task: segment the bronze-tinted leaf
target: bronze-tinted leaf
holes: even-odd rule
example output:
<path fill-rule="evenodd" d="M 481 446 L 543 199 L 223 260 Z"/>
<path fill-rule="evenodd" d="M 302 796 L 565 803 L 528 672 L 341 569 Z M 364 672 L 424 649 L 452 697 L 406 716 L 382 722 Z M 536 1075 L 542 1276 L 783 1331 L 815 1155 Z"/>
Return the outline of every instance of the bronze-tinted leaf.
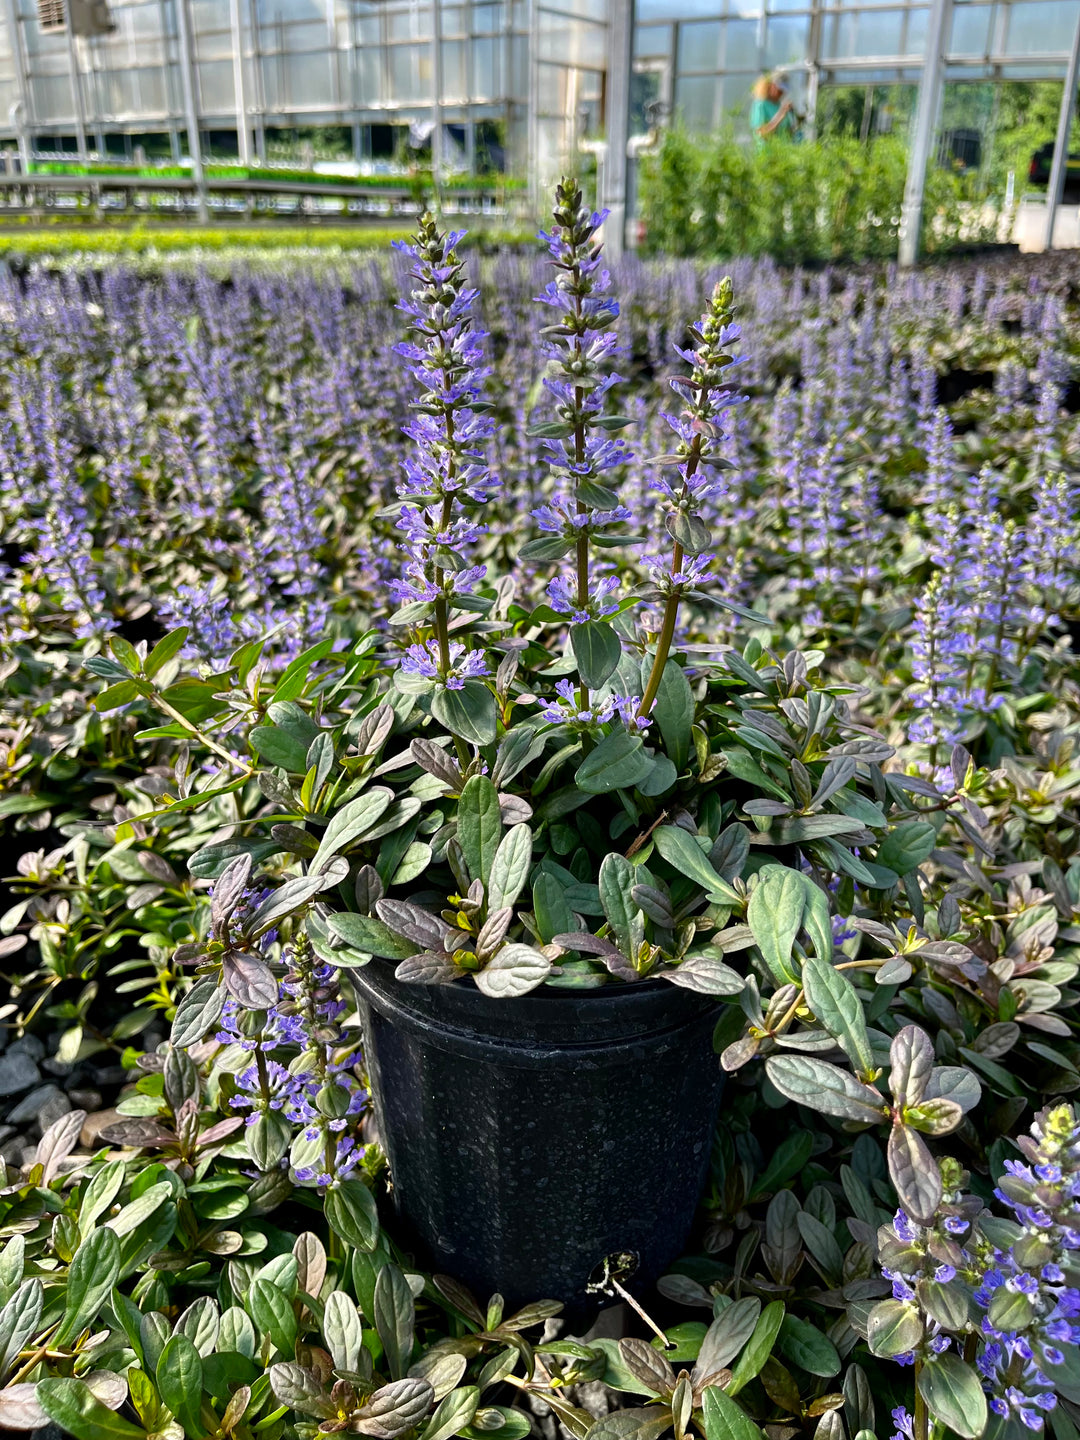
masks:
<path fill-rule="evenodd" d="M 943 1193 L 942 1179 L 937 1164 L 921 1136 L 907 1125 L 896 1123 L 892 1127 L 888 1144 L 888 1169 L 902 1207 L 912 1219 L 921 1224 L 930 1224 Z"/>
<path fill-rule="evenodd" d="M 639 1338 L 630 1338 L 619 1341 L 619 1352 L 625 1366 L 643 1385 L 657 1395 L 666 1396 L 673 1392 L 676 1382 L 675 1372 L 665 1357 L 651 1345 Z"/>
<path fill-rule="evenodd" d="M 224 926 L 239 903 L 248 885 L 252 869 L 252 855 L 245 852 L 232 859 L 214 884 L 214 892 L 211 903 L 211 921 L 216 931 Z"/>
<path fill-rule="evenodd" d="M 377 1440 L 393 1440 L 396 1436 L 417 1425 L 427 1414 L 433 1404 L 434 1396 L 433 1388 L 427 1381 L 412 1377 L 407 1377 L 377 1389 L 369 1400 L 354 1413 L 351 1427 L 359 1433 L 373 1436 Z"/>
<path fill-rule="evenodd" d="M 223 957 L 222 966 L 223 981 L 230 995 L 245 1009 L 254 1010 L 270 1009 L 276 1004 L 278 997 L 278 983 L 266 962 L 253 954 L 241 951 L 230 951 Z"/>

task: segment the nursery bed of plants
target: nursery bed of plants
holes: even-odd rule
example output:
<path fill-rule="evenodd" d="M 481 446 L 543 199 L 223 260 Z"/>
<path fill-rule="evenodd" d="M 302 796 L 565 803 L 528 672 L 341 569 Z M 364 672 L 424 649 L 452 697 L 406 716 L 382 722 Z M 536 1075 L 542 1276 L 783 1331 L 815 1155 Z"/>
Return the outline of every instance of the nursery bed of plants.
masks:
<path fill-rule="evenodd" d="M 803 274 L 745 261 L 720 274 L 688 262 L 596 262 L 596 220 L 565 187 L 546 244 L 481 257 L 424 226 L 414 248 L 332 267 L 46 271 L 0 275 L 1 827 L 6 1058 L 36 1036 L 61 1080 L 100 1064 L 114 1079 L 107 1125 L 67 1108 L 7 1161 L 0 1186 L 0 1425 L 31 1431 L 52 1422 L 79 1440 L 281 1439 L 347 1431 L 381 1440 L 523 1440 L 530 1430 L 582 1440 L 1012 1437 L 1032 1430 L 1076 1440 L 1080 1421 L 1080 1059 L 1075 1012 L 1080 958 L 1078 368 L 1080 263 L 1069 259 Z M 523 1101 L 475 1066 L 408 1112 L 415 1071 L 396 1064 L 386 1014 L 478 1015 L 516 1046 L 534 1024 L 554 1054 L 581 1016 L 640 1003 L 697 1026 L 684 1054 L 693 1095 L 666 1107 L 647 1056 L 587 1103 L 578 1071 L 535 1068 Z M 590 1195 L 624 1232 L 583 1274 Z M 513 1201 L 531 1253 L 498 1251 Z M 590 1331 L 591 1305 L 624 1301 L 622 1326 Z"/>

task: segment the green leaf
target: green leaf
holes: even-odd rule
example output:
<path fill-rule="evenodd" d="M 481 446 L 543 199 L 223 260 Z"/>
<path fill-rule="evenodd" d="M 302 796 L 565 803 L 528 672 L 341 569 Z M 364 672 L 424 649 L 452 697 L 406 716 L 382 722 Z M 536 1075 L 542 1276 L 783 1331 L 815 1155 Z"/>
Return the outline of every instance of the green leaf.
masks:
<path fill-rule="evenodd" d="M 804 888 L 805 904 L 802 925 L 810 938 L 816 954 L 820 957 L 831 962 L 834 946 L 828 895 L 806 875 L 801 876 Z"/>
<path fill-rule="evenodd" d="M 323 1335 L 337 1370 L 355 1371 L 358 1365 L 363 1336 L 362 1325 L 357 1305 L 345 1291 L 335 1290 L 327 1297 L 324 1308 Z"/>
<path fill-rule="evenodd" d="M 183 626 L 170 632 L 159 641 L 150 652 L 143 668 L 147 677 L 154 677 L 183 647 L 189 634 L 189 627 Z"/>
<path fill-rule="evenodd" d="M 785 1316 L 785 1304 L 781 1301 L 774 1301 L 765 1307 L 756 1324 L 752 1335 L 739 1359 L 727 1388 L 727 1396 L 733 1396 L 758 1375 L 771 1354 L 773 1346 Z"/>
<path fill-rule="evenodd" d="M 120 1416 L 97 1400 L 83 1381 L 71 1378 L 49 1378 L 38 1383 L 36 1393 L 37 1402 L 50 1418 L 64 1431 L 80 1440 L 146 1440 L 146 1432 Z"/>
<path fill-rule="evenodd" d="M 762 867 L 749 901 L 747 919 L 763 958 L 777 984 L 799 984 L 800 976 L 792 960 L 792 947 L 801 926 L 806 902 L 806 893 L 803 877 L 797 872 L 786 867 L 771 864 Z"/>
<path fill-rule="evenodd" d="M 986 1396 L 977 1372 L 956 1353 L 948 1352 L 926 1360 L 918 1379 L 918 1388 L 931 1414 L 938 1420 L 966 1440 L 975 1440 L 985 1431 L 988 1415 Z"/>
<path fill-rule="evenodd" d="M 393 1263 L 381 1267 L 376 1279 L 372 1319 L 383 1346 L 391 1376 L 395 1380 L 401 1379 L 409 1367 L 414 1341 L 414 1321 L 415 1309 L 412 1293 L 401 1269 Z"/>
<path fill-rule="evenodd" d="M 98 1170 L 86 1187 L 79 1210 L 79 1223 L 81 1236 L 85 1240 L 92 1232 L 96 1222 L 111 1206 L 123 1183 L 125 1176 L 125 1163 L 121 1160 L 114 1160 Z"/>
<path fill-rule="evenodd" d="M 166 1343 L 158 1360 L 156 1371 L 157 1388 L 164 1403 L 182 1423 L 188 1436 L 205 1434 L 200 1418 L 203 1377 L 201 1356 L 192 1341 L 186 1334 L 179 1333 L 173 1335 Z"/>
<path fill-rule="evenodd" d="M 501 840 L 493 858 L 487 890 L 488 912 L 515 905 L 527 880 L 532 858 L 532 834 L 528 824 L 521 823 L 511 828 Z"/>
<path fill-rule="evenodd" d="M 778 1336 L 778 1348 L 785 1358 L 810 1374 L 825 1378 L 838 1374 L 841 1368 L 841 1360 L 833 1343 L 812 1324 L 788 1313 L 785 1317 Z"/>
<path fill-rule="evenodd" d="M 829 814 L 777 820 L 769 831 L 769 841 L 779 845 L 800 844 L 825 837 L 856 833 L 865 829 L 862 821 L 848 817 Z"/>
<path fill-rule="evenodd" d="M 807 956 L 802 968 L 802 978 L 805 995 L 814 1014 L 841 1046 L 858 1072 L 865 1075 L 871 1074 L 876 1068 L 867 1030 L 863 1006 L 851 981 L 828 960 L 817 954 Z"/>
<path fill-rule="evenodd" d="M 248 1291 L 246 1302 L 257 1328 L 269 1336 L 275 1347 L 287 1357 L 292 1358 L 297 1338 L 297 1321 L 292 1305 L 283 1291 L 269 1279 L 259 1278 L 253 1281 Z"/>
<path fill-rule="evenodd" d="M 552 970 L 551 961 L 531 946 L 519 943 L 511 943 L 503 946 L 475 977 L 477 988 L 491 998 L 508 998 L 524 994 L 542 984 Z"/>
<path fill-rule="evenodd" d="M 474 775 L 466 783 L 461 793 L 458 808 L 458 837 L 470 878 L 481 880 L 487 888 L 494 860 L 499 847 L 502 831 L 502 826 L 497 789 L 487 776 Z"/>
<path fill-rule="evenodd" d="M 203 846 L 190 857 L 187 863 L 189 872 L 194 879 L 218 879 L 230 861 L 243 854 L 251 854 L 253 865 L 283 850 L 282 844 L 275 840 L 252 840 L 236 839 Z"/>
<path fill-rule="evenodd" d="M 813 1152 L 815 1138 L 811 1132 L 804 1130 L 797 1130 L 784 1138 L 776 1148 L 764 1172 L 755 1179 L 749 1198 L 754 1199 L 775 1192 L 802 1171 Z"/>
<path fill-rule="evenodd" d="M 108 687 L 95 698 L 94 705 L 99 712 L 105 712 L 130 703 L 139 696 L 140 692 L 135 682 L 131 680 L 124 680 Z"/>
<path fill-rule="evenodd" d="M 643 739 L 620 728 L 605 737 L 578 766 L 575 775 L 575 782 L 579 789 L 589 794 L 600 794 L 631 787 L 650 773 L 651 763 L 645 752 Z"/>
<path fill-rule="evenodd" d="M 665 749 L 678 773 L 687 766 L 692 746 L 692 728 L 695 710 L 694 699 L 689 683 L 682 668 L 675 660 L 669 659 L 665 666 L 651 714 L 663 740 Z M 646 657 L 642 667 L 651 669 L 651 657 Z"/>
<path fill-rule="evenodd" d="M 440 688 L 433 693 L 431 705 L 431 714 L 453 734 L 473 744 L 484 746 L 494 743 L 497 733 L 497 716 L 495 698 L 480 680 L 466 680 L 460 690 Z"/>
<path fill-rule="evenodd" d="M 533 882 L 532 891 L 533 910 L 541 943 L 549 944 L 555 935 L 568 932 L 573 924 L 573 915 L 563 887 L 555 877 L 546 871 L 540 871 Z"/>
<path fill-rule="evenodd" d="M 416 953 L 418 948 L 415 944 L 395 934 L 380 919 L 347 912 L 338 912 L 327 917 L 328 928 L 338 935 L 348 945 L 360 951 L 387 959 L 402 960 Z"/>
<path fill-rule="evenodd" d="M 831 1116 L 859 1121 L 867 1124 L 880 1122 L 886 1115 L 885 1102 L 879 1094 L 840 1067 L 807 1055 L 783 1055 L 770 1057 L 765 1063 L 768 1077 L 774 1086 L 787 1098 Z"/>
<path fill-rule="evenodd" d="M 471 1424 L 479 1403 L 480 1391 L 478 1386 L 466 1386 L 453 1390 L 443 1398 L 421 1432 L 417 1440 L 449 1440 Z"/>
<path fill-rule="evenodd" d="M 916 1348 L 923 1339 L 923 1327 L 916 1304 L 890 1299 L 880 1302 L 870 1311 L 867 1321 L 867 1335 L 869 1347 L 873 1354 L 887 1358 L 900 1354 L 905 1354 Z"/>
<path fill-rule="evenodd" d="M 307 754 L 310 742 L 305 738 L 300 737 L 280 725 L 255 726 L 250 733 L 250 743 L 257 754 L 269 764 L 295 774 L 305 774 L 307 769 Z"/>
<path fill-rule="evenodd" d="M 636 868 L 625 857 L 616 851 L 605 856 L 599 871 L 599 891 L 605 917 L 610 926 L 616 945 L 626 957 L 633 958 L 644 932 L 639 907 L 631 896 Z"/>
<path fill-rule="evenodd" d="M 926 821 L 916 821 L 899 825 L 879 845 L 876 857 L 877 863 L 888 868 L 900 876 L 907 874 L 928 859 L 937 842 L 937 835 L 933 825 Z"/>
<path fill-rule="evenodd" d="M 344 849 L 374 827 L 394 799 L 394 793 L 388 788 L 379 786 L 364 792 L 346 804 L 332 816 L 321 838 L 318 849 L 311 862 L 310 868 L 312 872 L 318 872 L 326 860 Z"/>
<path fill-rule="evenodd" d="M 212 976 L 197 981 L 182 997 L 177 1007 L 171 1030 L 171 1041 L 174 1046 L 181 1048 L 202 1040 L 208 1030 L 216 1024 L 222 1012 L 226 997 L 225 991 Z"/>
<path fill-rule="evenodd" d="M 119 1239 L 114 1230 L 103 1226 L 79 1246 L 69 1268 L 63 1320 L 55 1337 L 56 1344 L 62 1344 L 74 1337 L 93 1322 L 120 1274 L 121 1256 Z"/>
<path fill-rule="evenodd" d="M 706 1440 L 764 1440 L 764 1433 L 745 1413 L 732 1397 L 733 1380 L 727 1391 L 711 1386 L 706 1389 L 703 1399 L 703 1421 Z"/>
<path fill-rule="evenodd" d="M 376 1204 L 368 1187 L 360 1180 L 346 1179 L 327 1191 L 324 1200 L 324 1210 L 328 1222 L 337 1235 L 347 1244 L 366 1252 L 372 1251 L 378 1242 L 379 1230 Z"/>
<path fill-rule="evenodd" d="M 730 884 L 721 877 L 709 861 L 697 838 L 678 826 L 661 826 L 654 832 L 653 840 L 661 856 L 680 874 L 692 880 L 706 892 L 708 898 L 716 903 L 729 904 L 739 903 L 740 897 Z M 708 837 L 703 837 L 710 846 L 711 842 Z"/>
<path fill-rule="evenodd" d="M 0 1380 L 13 1364 L 17 1356 L 37 1330 L 42 1312 L 44 1293 L 41 1280 L 34 1278 L 23 1282 L 0 1311 Z"/>
<path fill-rule="evenodd" d="M 605 684 L 617 667 L 622 653 L 621 642 L 617 633 L 609 623 L 590 620 L 570 627 L 570 638 L 579 675 L 584 685 L 590 689 L 598 689 Z"/>

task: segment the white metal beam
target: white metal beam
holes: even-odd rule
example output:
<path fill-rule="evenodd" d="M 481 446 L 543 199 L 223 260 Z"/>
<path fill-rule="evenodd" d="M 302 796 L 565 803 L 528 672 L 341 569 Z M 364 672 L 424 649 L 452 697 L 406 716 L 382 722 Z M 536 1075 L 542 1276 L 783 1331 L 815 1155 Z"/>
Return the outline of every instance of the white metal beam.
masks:
<path fill-rule="evenodd" d="M 1080 74 L 1080 7 L 1079 5 L 1070 58 L 1062 93 L 1054 150 L 1047 192 L 1045 237 L 1044 250 L 1053 250 L 1053 235 L 1057 211 L 1061 201 L 1067 165 L 1070 133 L 1076 102 L 1078 78 Z"/>
<path fill-rule="evenodd" d="M 612 260 L 620 259 L 625 247 L 627 216 L 627 155 L 634 14 L 634 0 L 609 0 L 606 109 L 607 151 L 602 173 L 602 192 L 599 197 L 601 207 L 605 207 L 611 212 L 604 228 L 605 253 Z"/>
<path fill-rule="evenodd" d="M 940 104 L 945 51 L 950 39 L 953 0 L 932 0 L 924 64 L 920 80 L 913 138 L 909 152 L 905 192 L 901 212 L 898 261 L 901 266 L 912 266 L 917 259 L 922 222 L 926 171 L 936 128 Z"/>
<path fill-rule="evenodd" d="M 192 161 L 200 221 L 205 224 L 209 218 L 209 212 L 195 94 L 193 52 L 188 0 L 174 0 L 177 18 L 177 29 L 179 44 L 181 81 L 189 149 Z"/>

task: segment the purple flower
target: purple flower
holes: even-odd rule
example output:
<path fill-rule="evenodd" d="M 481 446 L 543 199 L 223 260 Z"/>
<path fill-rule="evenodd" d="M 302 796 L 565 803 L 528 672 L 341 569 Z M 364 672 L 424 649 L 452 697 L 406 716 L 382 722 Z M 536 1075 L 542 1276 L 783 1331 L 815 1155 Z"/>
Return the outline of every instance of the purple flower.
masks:
<path fill-rule="evenodd" d="M 450 690 L 462 690 L 467 679 L 478 678 L 488 674 L 488 662 L 482 650 L 466 650 L 465 644 L 451 641 L 448 647 L 449 665 L 444 669 L 441 664 L 437 643 L 433 641 L 411 645 L 405 652 L 400 663 L 401 673 L 414 675 Z"/>

